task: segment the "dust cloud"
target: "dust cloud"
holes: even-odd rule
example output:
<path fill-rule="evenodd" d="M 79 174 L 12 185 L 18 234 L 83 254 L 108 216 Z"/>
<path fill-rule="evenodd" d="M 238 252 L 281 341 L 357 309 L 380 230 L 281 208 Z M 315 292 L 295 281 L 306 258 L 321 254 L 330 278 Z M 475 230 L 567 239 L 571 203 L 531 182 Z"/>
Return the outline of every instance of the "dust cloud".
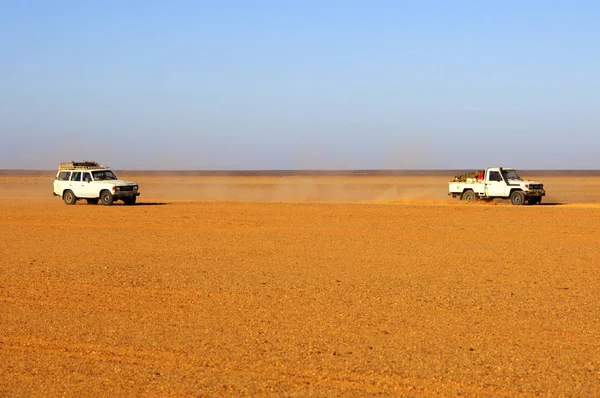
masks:
<path fill-rule="evenodd" d="M 286 176 L 282 177 L 268 176 L 166 176 L 131 175 L 123 177 L 137 181 L 144 190 L 144 197 L 162 200 L 279 201 L 308 202 L 388 202 L 409 201 L 444 202 L 448 201 L 447 190 L 447 177 L 395 176 Z"/>
<path fill-rule="evenodd" d="M 403 139 L 394 139 L 393 143 L 384 147 L 372 145 L 359 152 L 341 146 L 338 152 L 315 139 L 308 139 L 290 152 L 290 158 L 278 161 L 290 168 L 286 170 L 264 170 L 210 171 L 210 159 L 198 160 L 206 171 L 175 171 L 183 163 L 172 160 L 166 153 L 153 152 L 153 167 L 158 170 L 173 170 L 161 172 L 139 172 L 127 177 L 138 182 L 143 189 L 146 197 L 162 200 L 219 200 L 244 201 L 392 202 L 425 202 L 430 203 L 451 201 L 447 194 L 447 183 L 454 175 L 452 171 L 445 173 L 427 171 L 427 167 L 438 166 L 444 161 L 442 146 L 418 136 L 413 136 Z M 266 166 L 259 160 L 253 158 L 247 166 L 260 164 Z M 413 174 L 422 169 L 422 174 Z M 363 171 L 355 169 L 364 167 Z"/>

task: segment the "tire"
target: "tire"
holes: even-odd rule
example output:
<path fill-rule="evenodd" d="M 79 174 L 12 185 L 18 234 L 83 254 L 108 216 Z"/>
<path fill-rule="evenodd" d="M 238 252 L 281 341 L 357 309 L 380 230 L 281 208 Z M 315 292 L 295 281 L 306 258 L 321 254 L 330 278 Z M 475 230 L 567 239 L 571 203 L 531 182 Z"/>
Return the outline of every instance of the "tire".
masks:
<path fill-rule="evenodd" d="M 128 206 L 135 205 L 136 201 L 136 196 L 129 198 L 124 198 L 123 200 L 124 204 Z"/>
<path fill-rule="evenodd" d="M 519 206 L 524 204 L 525 200 L 525 196 L 522 191 L 513 191 L 510 196 L 510 200 L 513 205 L 515 205 Z"/>
<path fill-rule="evenodd" d="M 475 202 L 477 200 L 477 196 L 476 195 L 472 190 L 468 190 L 463 193 L 461 197 L 461 200 L 466 202 L 469 203 Z"/>
<path fill-rule="evenodd" d="M 528 204 L 531 205 L 535 205 L 541 203 L 541 197 L 535 197 L 537 198 L 530 199 L 528 200 Z"/>
<path fill-rule="evenodd" d="M 114 198 L 112 194 L 107 190 L 104 190 L 101 192 L 100 199 L 103 205 L 108 206 L 112 205 Z"/>
<path fill-rule="evenodd" d="M 87 203 L 91 205 L 95 205 L 98 204 L 99 200 L 98 198 L 94 198 L 90 199 L 86 199 Z"/>
<path fill-rule="evenodd" d="M 64 202 L 68 205 L 73 205 L 76 203 L 77 199 L 77 198 L 71 190 L 68 190 L 64 192 L 63 197 Z"/>

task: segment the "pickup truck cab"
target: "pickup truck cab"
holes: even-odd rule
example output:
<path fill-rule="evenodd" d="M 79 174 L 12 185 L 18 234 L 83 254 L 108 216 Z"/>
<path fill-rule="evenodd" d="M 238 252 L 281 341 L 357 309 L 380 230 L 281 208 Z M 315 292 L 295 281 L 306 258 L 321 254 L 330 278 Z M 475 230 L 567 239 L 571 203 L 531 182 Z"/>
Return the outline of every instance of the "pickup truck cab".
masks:
<path fill-rule="evenodd" d="M 541 203 L 542 197 L 546 195 L 543 184 L 539 182 L 523 180 L 514 168 L 488 168 L 484 170 L 472 173 L 456 176 L 453 181 L 449 182 L 449 193 L 453 198 L 458 197 L 462 200 L 470 203 L 480 199 L 489 200 L 498 199 L 509 199 L 513 205 L 522 205 L 526 203 L 533 205 Z"/>
<path fill-rule="evenodd" d="M 136 199 L 140 194 L 138 190 L 138 184 L 134 182 L 121 180 L 106 166 L 92 161 L 82 161 L 80 162 L 63 162 L 60 165 L 53 184 L 53 195 L 61 197 L 67 205 L 73 205 L 80 199 L 85 199 L 88 204 L 97 204 L 100 200 L 103 205 L 110 206 L 115 200 L 122 200 L 125 205 L 135 205 Z"/>

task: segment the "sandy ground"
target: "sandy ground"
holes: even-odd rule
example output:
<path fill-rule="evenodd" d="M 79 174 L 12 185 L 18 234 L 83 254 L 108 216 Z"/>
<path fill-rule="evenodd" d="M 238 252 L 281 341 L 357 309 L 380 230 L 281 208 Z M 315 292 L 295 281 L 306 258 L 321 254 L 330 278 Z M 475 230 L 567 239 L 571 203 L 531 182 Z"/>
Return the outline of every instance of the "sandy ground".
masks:
<path fill-rule="evenodd" d="M 70 207 L 51 195 L 52 176 L 2 176 L 0 188 L 0 396 L 433 396 L 600 396 L 600 177 L 543 177 L 548 193 L 543 206 L 514 207 L 506 203 L 465 205 L 446 196 L 446 177 L 135 177 L 142 190 L 141 204 L 133 207 L 78 204 Z"/>

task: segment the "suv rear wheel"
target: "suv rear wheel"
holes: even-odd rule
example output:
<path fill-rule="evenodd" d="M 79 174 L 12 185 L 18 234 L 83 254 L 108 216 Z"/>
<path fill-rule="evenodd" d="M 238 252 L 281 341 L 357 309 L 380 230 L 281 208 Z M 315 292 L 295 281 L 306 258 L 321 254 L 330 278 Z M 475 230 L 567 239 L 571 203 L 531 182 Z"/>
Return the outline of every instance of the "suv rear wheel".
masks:
<path fill-rule="evenodd" d="M 103 205 L 108 206 L 112 205 L 112 204 L 114 200 L 113 196 L 108 190 L 104 190 L 101 192 L 100 199 Z"/>
<path fill-rule="evenodd" d="M 461 199 L 462 200 L 468 203 L 471 203 L 477 200 L 477 197 L 473 190 L 469 190 L 467 191 L 466 191 L 462 194 Z"/>
<path fill-rule="evenodd" d="M 68 190 L 64 192 L 63 196 L 64 202 L 68 205 L 73 205 L 76 203 L 77 199 L 73 192 L 70 190 Z"/>

